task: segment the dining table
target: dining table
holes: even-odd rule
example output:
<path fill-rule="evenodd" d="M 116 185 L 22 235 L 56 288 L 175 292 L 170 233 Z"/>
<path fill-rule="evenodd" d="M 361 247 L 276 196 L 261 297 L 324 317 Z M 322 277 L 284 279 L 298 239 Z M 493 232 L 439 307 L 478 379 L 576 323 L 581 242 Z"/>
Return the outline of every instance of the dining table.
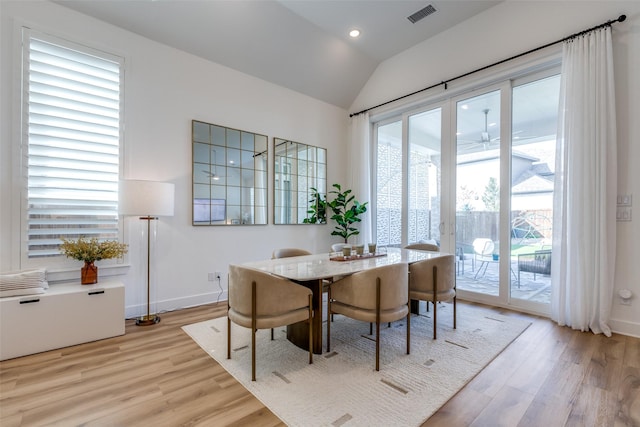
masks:
<path fill-rule="evenodd" d="M 313 353 L 322 355 L 323 290 L 323 284 L 354 273 L 374 268 L 400 263 L 410 264 L 419 261 L 438 258 L 450 254 L 441 252 L 397 248 L 393 247 L 384 247 L 379 249 L 374 253 L 365 253 L 361 255 L 344 256 L 340 253 L 325 253 L 247 262 L 239 264 L 246 267 L 257 269 L 292 281 L 311 289 L 313 294 L 313 320 L 312 331 Z M 287 338 L 297 346 L 308 350 L 308 330 L 305 321 L 287 326 Z M 412 306 L 412 311 L 417 311 L 417 301 Z"/>

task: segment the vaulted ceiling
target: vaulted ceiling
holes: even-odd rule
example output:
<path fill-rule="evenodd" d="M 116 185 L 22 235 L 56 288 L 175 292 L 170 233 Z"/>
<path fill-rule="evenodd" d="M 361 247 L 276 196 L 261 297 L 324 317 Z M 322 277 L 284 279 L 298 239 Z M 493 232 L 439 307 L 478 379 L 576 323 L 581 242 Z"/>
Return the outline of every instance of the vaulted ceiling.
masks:
<path fill-rule="evenodd" d="M 56 3 L 159 42 L 346 109 L 350 106 L 377 66 L 383 61 L 495 5 L 500 1 L 466 0 L 193 0 L 54 0 Z M 412 23 L 407 17 L 428 7 L 424 18 Z M 351 29 L 360 29 L 361 35 L 355 39 L 348 36 Z"/>

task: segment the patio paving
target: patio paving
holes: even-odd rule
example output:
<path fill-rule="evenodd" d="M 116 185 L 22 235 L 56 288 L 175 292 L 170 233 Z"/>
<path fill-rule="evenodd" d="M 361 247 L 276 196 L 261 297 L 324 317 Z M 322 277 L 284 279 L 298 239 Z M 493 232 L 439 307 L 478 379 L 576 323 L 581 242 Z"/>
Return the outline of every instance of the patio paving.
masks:
<path fill-rule="evenodd" d="M 551 283 L 550 276 L 546 275 L 536 274 L 535 279 L 533 273 L 521 272 L 520 275 L 521 283 L 518 287 L 517 275 L 518 271 L 517 267 L 517 263 L 514 259 L 511 263 L 512 273 L 510 277 L 511 281 L 511 297 L 514 298 L 549 304 L 551 296 Z M 487 262 L 484 275 L 482 271 L 478 272 L 481 263 L 476 261 L 476 268 L 472 270 L 472 265 L 471 260 L 466 260 L 464 267 L 464 274 L 460 269 L 458 273 L 456 286 L 460 290 L 472 291 L 497 296 L 499 291 L 498 262 Z"/>

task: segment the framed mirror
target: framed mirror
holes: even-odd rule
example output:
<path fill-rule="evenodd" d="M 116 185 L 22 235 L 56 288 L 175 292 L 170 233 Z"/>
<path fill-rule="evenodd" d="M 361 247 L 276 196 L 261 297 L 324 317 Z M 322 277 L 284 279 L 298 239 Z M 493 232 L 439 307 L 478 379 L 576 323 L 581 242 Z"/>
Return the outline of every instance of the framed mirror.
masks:
<path fill-rule="evenodd" d="M 193 225 L 199 226 L 208 225 L 267 225 L 268 212 L 267 203 L 268 141 L 267 136 L 194 120 L 192 124 L 193 166 Z"/>
<path fill-rule="evenodd" d="M 326 200 L 327 176 L 327 149 L 279 138 L 274 138 L 274 224 L 302 224 L 309 221 L 313 214 L 308 212 L 315 203 L 316 194 L 313 189 Z"/>

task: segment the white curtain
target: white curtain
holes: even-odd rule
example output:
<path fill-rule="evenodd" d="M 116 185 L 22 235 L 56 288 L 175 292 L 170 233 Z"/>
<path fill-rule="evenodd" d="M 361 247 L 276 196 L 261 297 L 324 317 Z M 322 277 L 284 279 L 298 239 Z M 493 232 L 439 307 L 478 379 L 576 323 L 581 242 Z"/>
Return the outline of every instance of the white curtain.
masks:
<path fill-rule="evenodd" d="M 563 43 L 563 52 L 559 114 L 554 213 L 552 280 L 554 284 L 551 303 L 552 317 L 559 325 L 566 325 L 578 330 L 612 335 L 608 324 L 613 295 L 616 242 L 617 147 L 611 27 L 606 27 Z"/>
<path fill-rule="evenodd" d="M 372 161 L 370 135 L 371 126 L 368 112 L 351 117 L 350 158 L 350 187 L 353 191 L 352 194 L 355 195 L 355 199 L 361 203 L 367 202 L 367 212 L 362 216 L 362 220 L 359 226 L 360 234 L 355 239 L 364 245 L 372 241 L 372 232 L 371 209 L 373 193 L 371 186 L 371 174 L 370 170 Z"/>

